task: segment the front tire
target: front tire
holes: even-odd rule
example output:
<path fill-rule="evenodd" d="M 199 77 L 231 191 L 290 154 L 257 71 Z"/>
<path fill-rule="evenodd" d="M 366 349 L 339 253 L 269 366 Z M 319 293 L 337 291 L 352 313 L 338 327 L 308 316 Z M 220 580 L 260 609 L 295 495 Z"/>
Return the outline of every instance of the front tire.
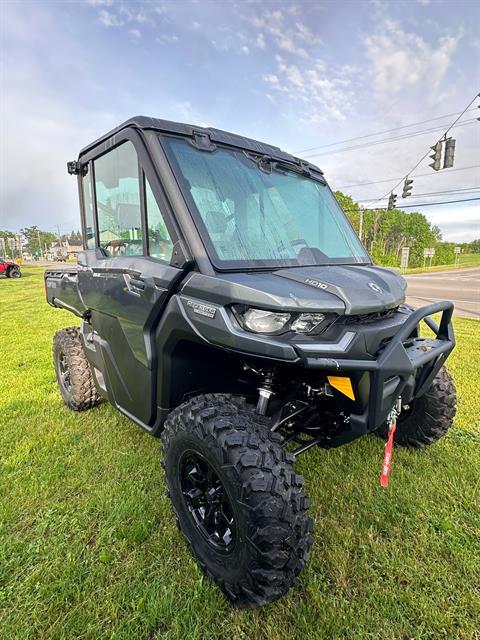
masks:
<path fill-rule="evenodd" d="M 7 277 L 10 278 L 20 278 L 22 274 L 21 273 L 20 269 L 13 267 L 7 272 Z"/>
<path fill-rule="evenodd" d="M 295 473 L 292 466 L 293 456 L 281 447 L 281 436 L 268 430 L 268 419 L 256 414 L 255 409 L 240 398 L 225 394 L 208 394 L 194 398 L 175 409 L 167 418 L 162 436 L 164 455 L 163 461 L 169 493 L 179 526 L 193 554 L 203 569 L 238 607 L 255 607 L 278 599 L 292 586 L 307 562 L 312 541 L 312 523 L 307 514 L 310 501 L 303 491 L 303 478 Z"/>
<path fill-rule="evenodd" d="M 69 327 L 56 332 L 53 341 L 53 357 L 59 390 L 66 405 L 74 411 L 84 411 L 97 405 L 101 399 L 96 387 L 88 362 L 85 355 L 78 327 Z"/>
<path fill-rule="evenodd" d="M 434 379 L 430 387 L 421 397 L 416 399 L 402 411 L 397 421 L 397 426 L 394 436 L 394 443 L 401 446 L 416 448 L 422 448 L 435 442 L 445 435 L 452 424 L 456 411 L 456 390 L 452 378 L 444 366 Z M 381 437 L 388 438 L 388 425 L 383 425 L 376 433 Z"/>

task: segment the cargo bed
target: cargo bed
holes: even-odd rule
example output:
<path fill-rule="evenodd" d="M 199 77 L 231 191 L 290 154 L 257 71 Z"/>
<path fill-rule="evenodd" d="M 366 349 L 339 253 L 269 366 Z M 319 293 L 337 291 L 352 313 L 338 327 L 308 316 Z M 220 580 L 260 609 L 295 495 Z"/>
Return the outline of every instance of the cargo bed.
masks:
<path fill-rule="evenodd" d="M 82 318 L 87 310 L 83 302 L 78 289 L 78 273 L 77 269 L 66 269 L 49 269 L 45 271 L 44 277 L 47 302 L 52 306 L 68 310 Z"/>

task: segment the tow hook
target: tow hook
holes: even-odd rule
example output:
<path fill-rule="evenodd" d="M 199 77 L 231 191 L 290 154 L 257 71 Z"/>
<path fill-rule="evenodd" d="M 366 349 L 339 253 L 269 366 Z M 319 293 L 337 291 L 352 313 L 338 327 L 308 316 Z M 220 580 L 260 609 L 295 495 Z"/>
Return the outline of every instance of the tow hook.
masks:
<path fill-rule="evenodd" d="M 397 419 L 401 412 L 402 404 L 401 396 L 399 396 L 396 401 L 389 414 L 387 419 L 388 429 L 388 438 L 385 447 L 385 451 L 380 481 L 381 487 L 387 487 L 391 468 L 393 453 L 393 440 L 397 424 Z"/>

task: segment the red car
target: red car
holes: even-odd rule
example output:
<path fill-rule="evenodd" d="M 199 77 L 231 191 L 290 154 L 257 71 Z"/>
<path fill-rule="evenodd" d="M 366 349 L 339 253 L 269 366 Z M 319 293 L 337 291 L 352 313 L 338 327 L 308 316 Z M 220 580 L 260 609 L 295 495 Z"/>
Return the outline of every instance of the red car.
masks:
<path fill-rule="evenodd" d="M 16 263 L 12 261 L 6 260 L 4 258 L 0 258 L 0 275 L 5 275 L 10 278 L 18 278 L 22 275 L 19 267 Z"/>

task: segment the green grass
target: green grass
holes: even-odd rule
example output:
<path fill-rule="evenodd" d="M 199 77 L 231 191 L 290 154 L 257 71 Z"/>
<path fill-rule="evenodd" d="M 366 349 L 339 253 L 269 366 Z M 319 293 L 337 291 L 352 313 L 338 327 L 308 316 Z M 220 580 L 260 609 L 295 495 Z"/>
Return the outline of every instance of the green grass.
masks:
<path fill-rule="evenodd" d="M 383 491 L 378 484 L 384 444 L 377 438 L 369 436 L 336 451 L 315 450 L 297 463 L 312 497 L 311 514 L 315 521 L 313 555 L 297 586 L 279 602 L 254 612 L 234 610 L 211 582 L 203 578 L 174 524 L 159 462 L 160 444 L 106 404 L 83 414 L 72 413 L 61 403 L 51 362 L 51 342 L 55 329 L 76 323 L 73 316 L 45 305 L 41 268 L 25 267 L 22 280 L 0 280 L 0 419 L 0 636 L 1 640 L 61 639 L 271 639 L 427 639 L 480 638 L 480 508 L 480 436 L 478 390 L 480 371 L 480 323 L 456 318 L 458 345 L 449 362 L 459 393 L 458 417 L 448 436 L 426 451 L 396 450 L 389 489 Z"/>

